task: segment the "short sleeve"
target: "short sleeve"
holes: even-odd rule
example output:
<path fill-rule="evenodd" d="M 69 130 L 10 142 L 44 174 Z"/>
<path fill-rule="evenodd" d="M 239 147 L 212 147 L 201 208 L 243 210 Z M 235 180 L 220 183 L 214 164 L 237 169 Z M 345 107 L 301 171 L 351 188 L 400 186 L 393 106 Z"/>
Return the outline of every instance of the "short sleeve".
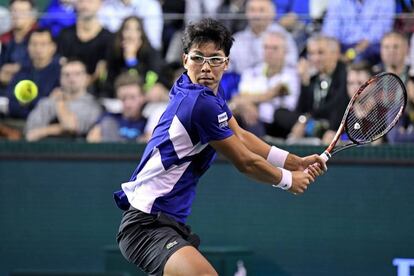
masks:
<path fill-rule="evenodd" d="M 222 140 L 229 137 L 233 135 L 233 131 L 229 127 L 228 121 L 233 117 L 231 112 L 224 101 L 216 96 L 203 94 L 199 96 L 193 110 L 192 119 L 192 123 L 196 130 L 199 135 L 201 143 L 204 144 L 214 140 Z"/>

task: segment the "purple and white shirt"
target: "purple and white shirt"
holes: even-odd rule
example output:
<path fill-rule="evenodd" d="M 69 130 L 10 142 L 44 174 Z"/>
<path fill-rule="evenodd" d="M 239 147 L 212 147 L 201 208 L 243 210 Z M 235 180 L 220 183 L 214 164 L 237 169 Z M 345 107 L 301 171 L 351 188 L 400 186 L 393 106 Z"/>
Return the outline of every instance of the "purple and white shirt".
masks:
<path fill-rule="evenodd" d="M 134 172 L 129 182 L 122 183 L 122 189 L 133 207 L 147 213 L 154 213 L 162 212 L 184 223 L 191 210 L 192 202 L 195 196 L 196 185 L 199 179 L 208 168 L 216 156 L 216 152 L 207 142 L 214 140 L 221 140 L 229 137 L 234 134 L 228 125 L 228 120 L 233 116 L 224 99 L 224 92 L 220 87 L 216 96 L 210 88 L 197 84 L 193 84 L 185 72 L 176 82 L 170 92 L 170 101 L 164 113 L 161 117 L 145 150 L 140 163 Z"/>

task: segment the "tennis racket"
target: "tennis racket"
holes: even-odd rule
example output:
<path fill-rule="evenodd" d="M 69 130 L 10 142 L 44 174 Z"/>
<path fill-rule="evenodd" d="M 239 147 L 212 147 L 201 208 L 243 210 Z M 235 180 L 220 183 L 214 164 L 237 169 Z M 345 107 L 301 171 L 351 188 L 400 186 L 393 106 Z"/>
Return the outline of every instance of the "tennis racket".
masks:
<path fill-rule="evenodd" d="M 341 123 L 332 141 L 326 149 L 320 156 L 327 161 L 335 154 L 343 150 L 356 146 L 367 144 L 379 139 L 388 133 L 396 124 L 403 113 L 407 102 L 407 94 L 406 89 L 402 81 L 397 75 L 390 73 L 381 73 L 374 76 L 361 86 L 353 96 L 350 101 L 343 116 Z M 345 143 L 337 143 L 345 132 L 350 140 Z"/>

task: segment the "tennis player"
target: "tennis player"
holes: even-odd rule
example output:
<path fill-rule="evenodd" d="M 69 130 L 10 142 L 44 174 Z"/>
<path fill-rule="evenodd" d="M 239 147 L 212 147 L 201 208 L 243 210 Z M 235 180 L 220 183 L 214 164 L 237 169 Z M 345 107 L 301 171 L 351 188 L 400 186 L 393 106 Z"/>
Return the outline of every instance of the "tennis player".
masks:
<path fill-rule="evenodd" d="M 119 207 L 125 210 L 117 238 L 121 252 L 127 260 L 151 275 L 217 275 L 216 271 L 197 249 L 201 241 L 185 223 L 190 212 L 198 180 L 209 167 L 218 151 L 231 161 L 239 171 L 258 181 L 270 184 L 296 194 L 302 194 L 311 182 L 327 168 L 325 162 L 316 154 L 302 158 L 278 148 L 268 145 L 252 134 L 240 128 L 224 100 L 224 92 L 219 85 L 222 76 L 228 67 L 230 49 L 234 40 L 228 30 L 216 20 L 204 19 L 197 23 L 188 25 L 183 36 L 183 65 L 186 70 L 175 83 L 170 92 L 170 101 L 155 130 L 145 150 L 141 161 L 128 182 L 122 184 L 122 190 L 114 194 Z"/>

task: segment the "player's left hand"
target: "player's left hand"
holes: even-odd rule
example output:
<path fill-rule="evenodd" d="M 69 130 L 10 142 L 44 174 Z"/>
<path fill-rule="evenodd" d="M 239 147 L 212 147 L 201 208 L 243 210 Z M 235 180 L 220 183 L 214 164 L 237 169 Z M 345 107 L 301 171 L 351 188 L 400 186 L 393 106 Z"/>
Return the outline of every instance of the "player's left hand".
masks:
<path fill-rule="evenodd" d="M 322 175 L 327 169 L 326 161 L 323 158 L 316 154 L 314 154 L 309 156 L 303 157 L 301 158 L 299 166 L 299 170 L 301 170 L 305 171 L 305 170 L 314 177 Z"/>

